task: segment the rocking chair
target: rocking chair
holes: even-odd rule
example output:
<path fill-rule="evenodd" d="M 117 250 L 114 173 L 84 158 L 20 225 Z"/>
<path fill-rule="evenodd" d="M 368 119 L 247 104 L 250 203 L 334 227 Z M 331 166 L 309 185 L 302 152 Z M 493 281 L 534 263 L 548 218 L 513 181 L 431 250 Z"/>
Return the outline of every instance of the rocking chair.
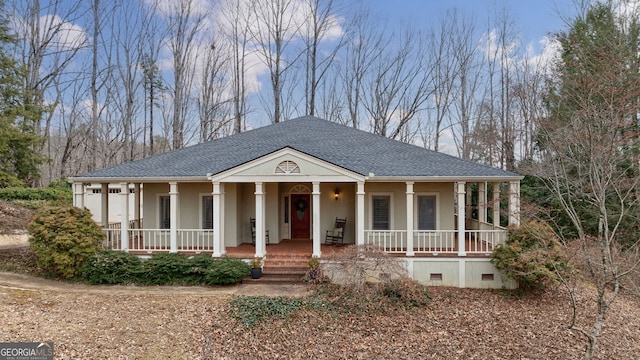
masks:
<path fill-rule="evenodd" d="M 346 224 L 347 218 L 336 218 L 334 228 L 331 230 L 327 230 L 326 233 L 325 244 L 327 245 L 344 244 L 344 232 Z"/>
<path fill-rule="evenodd" d="M 255 247 L 256 241 L 256 219 L 254 218 L 250 218 L 251 235 L 252 241 L 252 243 Z M 268 244 L 269 244 L 270 240 L 269 239 L 269 230 L 265 230 L 265 243 Z"/>

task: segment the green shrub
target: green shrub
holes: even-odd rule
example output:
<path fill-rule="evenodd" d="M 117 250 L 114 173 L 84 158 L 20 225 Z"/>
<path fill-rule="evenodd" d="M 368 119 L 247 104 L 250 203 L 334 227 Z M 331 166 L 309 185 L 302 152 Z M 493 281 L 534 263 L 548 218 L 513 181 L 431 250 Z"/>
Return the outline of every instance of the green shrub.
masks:
<path fill-rule="evenodd" d="M 0 170 L 0 188 L 15 187 L 23 187 L 25 186 L 24 182 L 19 179 L 13 174 Z"/>
<path fill-rule="evenodd" d="M 211 267 L 202 280 L 201 284 L 212 285 L 217 285 L 234 284 L 239 282 L 249 274 L 249 265 L 245 262 L 239 259 L 227 258 L 223 258 L 219 259 L 213 259 Z"/>
<path fill-rule="evenodd" d="M 138 281 L 140 284 L 154 285 L 179 284 L 184 282 L 190 269 L 187 257 L 182 254 L 176 253 L 165 253 L 155 255 L 150 258 L 142 262 L 142 267 L 141 276 Z"/>
<path fill-rule="evenodd" d="M 80 209 L 70 206 L 45 206 L 37 212 L 28 227 L 30 238 L 30 245 L 35 254 L 37 264 L 45 272 L 57 277 L 68 279 L 75 277 L 87 260 L 91 258 L 98 249 L 104 236 L 99 226 L 92 220 L 91 213 L 85 209 Z"/>
<path fill-rule="evenodd" d="M 122 251 L 106 250 L 99 250 L 84 265 L 80 273 L 80 279 L 89 284 L 129 284 L 137 282 L 140 275 L 142 266 L 141 261 L 137 256 Z"/>
<path fill-rule="evenodd" d="M 63 201 L 69 203 L 72 201 L 72 192 L 71 188 L 63 188 L 59 186 L 53 186 L 55 187 L 40 188 L 12 187 L 0 188 L 0 199 L 8 201 L 23 200 L 28 200 Z"/>
<path fill-rule="evenodd" d="M 492 254 L 491 262 L 509 278 L 517 281 L 520 289 L 526 291 L 543 289 L 549 285 L 557 282 L 560 276 L 565 277 L 571 274 L 574 270 L 565 253 L 561 244 L 553 230 L 549 225 L 543 222 L 532 221 L 524 223 L 519 227 L 511 227 L 508 231 L 508 237 L 506 243 L 497 247 Z"/>

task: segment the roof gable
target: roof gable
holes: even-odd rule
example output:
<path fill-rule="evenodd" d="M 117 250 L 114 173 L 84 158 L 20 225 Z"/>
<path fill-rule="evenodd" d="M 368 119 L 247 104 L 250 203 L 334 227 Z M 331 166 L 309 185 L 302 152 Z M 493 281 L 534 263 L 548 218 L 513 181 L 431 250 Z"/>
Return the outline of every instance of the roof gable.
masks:
<path fill-rule="evenodd" d="M 364 180 L 363 176 L 303 153 L 291 148 L 287 147 L 272 153 L 238 166 L 216 174 L 210 174 L 209 179 L 213 181 L 244 182 L 254 182 L 257 176 L 266 181 L 272 181 L 276 182 L 290 176 L 296 177 L 296 181 L 306 181 L 321 178 L 325 179 L 330 178 L 330 181 L 336 182 L 345 181 Z M 292 181 L 291 177 L 285 181 Z"/>

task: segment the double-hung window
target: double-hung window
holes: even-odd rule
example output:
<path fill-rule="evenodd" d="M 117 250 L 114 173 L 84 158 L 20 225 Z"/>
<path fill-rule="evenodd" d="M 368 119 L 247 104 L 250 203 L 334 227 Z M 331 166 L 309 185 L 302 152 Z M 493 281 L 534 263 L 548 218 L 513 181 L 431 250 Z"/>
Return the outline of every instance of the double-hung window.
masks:
<path fill-rule="evenodd" d="M 391 230 L 391 195 L 371 195 L 372 221 L 372 230 Z"/>

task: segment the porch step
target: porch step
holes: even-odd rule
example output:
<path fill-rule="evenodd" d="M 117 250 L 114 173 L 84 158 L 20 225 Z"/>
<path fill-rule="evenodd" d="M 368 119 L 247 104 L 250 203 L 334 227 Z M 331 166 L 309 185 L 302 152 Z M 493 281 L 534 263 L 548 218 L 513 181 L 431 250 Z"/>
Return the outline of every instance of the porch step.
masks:
<path fill-rule="evenodd" d="M 242 283 L 249 283 L 272 284 L 301 284 L 303 283 L 302 279 L 305 273 L 282 271 L 273 271 L 267 272 L 263 271 L 261 278 L 257 279 L 253 279 L 250 277 L 245 278 Z"/>
<path fill-rule="evenodd" d="M 308 263 L 311 258 L 311 255 L 303 254 L 268 254 L 265 260 L 262 277 L 255 281 L 259 281 L 262 283 L 302 283 L 302 278 L 305 274 L 308 268 Z"/>

